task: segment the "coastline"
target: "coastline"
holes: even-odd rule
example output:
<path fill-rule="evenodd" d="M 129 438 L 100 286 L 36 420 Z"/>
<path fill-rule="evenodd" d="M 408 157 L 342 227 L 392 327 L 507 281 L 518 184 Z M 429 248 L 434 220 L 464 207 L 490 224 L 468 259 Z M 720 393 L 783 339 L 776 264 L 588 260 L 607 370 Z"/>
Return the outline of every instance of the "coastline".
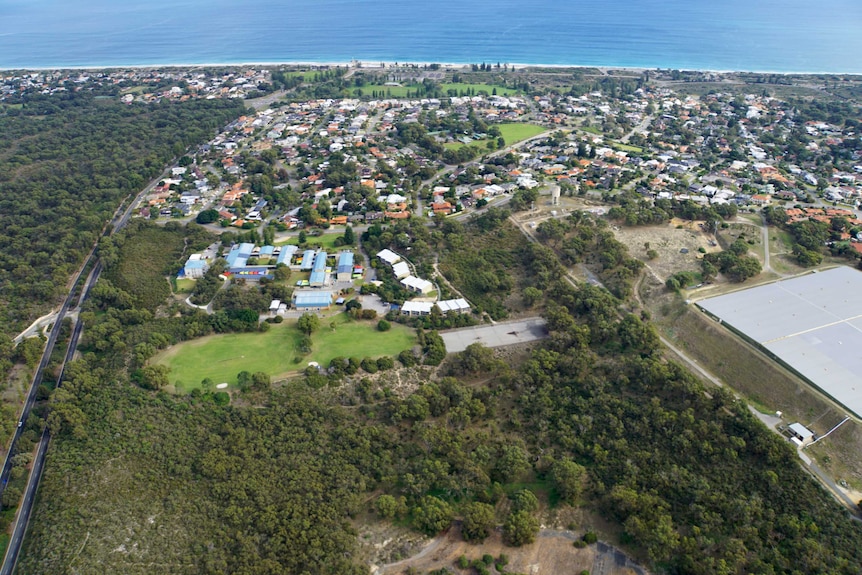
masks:
<path fill-rule="evenodd" d="M 467 62 L 360 60 L 347 61 L 308 61 L 300 60 L 186 63 L 110 65 L 89 65 L 14 67 L 0 66 L 0 73 L 17 72 L 37 72 L 71 70 L 91 71 L 185 69 L 224 67 L 231 68 L 261 67 L 268 68 L 283 66 L 298 67 L 315 67 L 324 68 L 343 67 L 356 69 L 381 70 L 405 66 L 422 66 L 437 65 L 446 69 L 460 69 L 467 68 L 479 62 Z M 640 73 L 647 71 L 669 70 L 721 74 L 765 74 L 787 76 L 799 75 L 806 76 L 862 76 L 862 72 L 794 71 L 694 68 L 679 68 L 660 66 L 647 67 L 615 65 L 518 63 L 504 63 L 512 70 L 544 68 L 565 70 L 570 69 L 597 69 L 603 71 L 624 71 Z M 379 65 L 385 63 L 385 69 Z M 362 65 L 356 67 L 357 62 Z"/>

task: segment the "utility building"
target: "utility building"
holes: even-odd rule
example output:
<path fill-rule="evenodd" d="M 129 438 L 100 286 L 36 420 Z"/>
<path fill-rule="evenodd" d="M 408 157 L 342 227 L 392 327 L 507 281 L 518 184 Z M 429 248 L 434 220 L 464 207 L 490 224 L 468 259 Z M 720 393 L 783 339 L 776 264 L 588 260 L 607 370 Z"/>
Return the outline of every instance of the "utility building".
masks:
<path fill-rule="evenodd" d="M 401 260 L 400 256 L 394 252 L 388 249 L 384 249 L 376 254 L 378 258 L 385 262 L 385 263 L 391 267 Z"/>
<path fill-rule="evenodd" d="M 430 314 L 432 309 L 435 304 L 431 302 L 422 302 L 406 301 L 401 308 L 402 315 L 413 316 L 426 316 Z"/>
<path fill-rule="evenodd" d="M 466 300 L 462 298 L 438 301 L 436 305 L 444 315 L 453 314 L 460 314 L 467 313 L 471 310 L 470 306 Z"/>
<path fill-rule="evenodd" d="M 434 288 L 434 284 L 430 281 L 415 277 L 411 275 L 401 280 L 401 284 L 406 288 L 414 292 L 422 294 L 430 293 Z"/>

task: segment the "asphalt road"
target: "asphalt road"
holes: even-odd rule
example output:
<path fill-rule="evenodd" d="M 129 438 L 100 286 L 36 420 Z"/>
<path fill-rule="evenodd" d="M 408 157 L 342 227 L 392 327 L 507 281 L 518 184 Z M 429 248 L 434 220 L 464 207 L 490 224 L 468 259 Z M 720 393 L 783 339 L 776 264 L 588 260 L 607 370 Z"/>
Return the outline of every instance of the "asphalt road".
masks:
<path fill-rule="evenodd" d="M 11 459 L 17 452 L 17 444 L 35 401 L 35 395 L 56 343 L 64 317 L 73 307 L 77 286 L 92 260 L 94 264 L 83 285 L 75 306 L 80 306 L 88 296 L 92 287 L 98 279 L 102 270 L 102 266 L 96 255 L 96 247 L 94 245 L 74 279 L 72 286 L 57 315 L 39 364 L 34 376 L 21 416 L 0 474 L 0 496 L 7 483 L 11 469 Z M 47 428 L 44 428 L 24 494 L 20 503 L 13 530 L 0 571 L 0 575 L 10 575 L 14 571 L 24 535 L 28 526 L 33 503 L 39 484 L 50 437 Z M 107 233 L 112 235 L 126 226 L 134 209 L 138 206 L 149 190 L 159 181 L 157 178 L 138 194 L 122 214 L 118 213 L 106 228 Z M 76 351 L 83 324 L 76 320 L 63 363 L 57 386 L 61 385 L 66 365 L 72 358 Z"/>
<path fill-rule="evenodd" d="M 481 343 L 488 347 L 498 347 L 534 341 L 545 338 L 548 334 L 545 320 L 538 317 L 522 320 L 457 329 L 439 333 L 445 342 L 447 352 L 453 353 L 462 351 L 474 343 Z"/>
<path fill-rule="evenodd" d="M 34 502 L 36 491 L 42 472 L 50 436 L 46 427 L 43 431 L 31 472 L 24 495 L 19 506 L 18 519 L 15 524 L 9 542 L 2 566 L 0 570 L 0 575 L 12 575 L 15 568 Z"/>
<path fill-rule="evenodd" d="M 42 382 L 44 371 L 48 364 L 60 332 L 63 320 L 71 305 L 74 298 L 75 291 L 73 287 L 60 309 L 55 322 L 51 330 L 40 362 L 36 370 L 19 419 L 19 425 L 15 431 L 0 474 L 0 496 L 7 484 L 11 468 L 11 460 L 17 453 L 17 445 L 34 403 L 37 389 Z M 86 265 L 79 272 L 73 285 L 77 285 Z"/>
<path fill-rule="evenodd" d="M 0 575 L 11 575 L 14 571 L 29 521 L 33 505 L 43 469 L 50 437 L 48 428 L 44 427 L 25 490 L 19 505 L 18 511 L 2 566 L 0 566 Z M 61 373 L 58 383 L 58 388 L 62 383 L 66 366 L 74 357 L 83 326 L 82 322 L 76 321 L 61 369 Z M 81 293 L 86 293 L 99 274 L 95 273 L 89 276 L 87 285 Z M 98 263 L 94 270 L 101 268 Z M 23 428 L 23 426 L 18 428 L 19 433 Z"/>
<path fill-rule="evenodd" d="M 17 454 L 17 445 L 35 401 L 36 392 L 43 379 L 44 371 L 49 362 L 58 338 L 63 321 L 66 315 L 75 305 L 79 306 L 89 294 L 90 290 L 99 276 L 102 268 L 101 264 L 96 258 L 96 245 L 91 250 L 75 277 L 68 295 L 57 313 L 39 364 L 36 370 L 19 419 L 20 424 L 16 429 L 6 455 L 0 475 L 0 496 L 7 484 L 11 467 L 11 458 Z M 118 230 L 125 226 L 134 208 L 142 200 L 146 190 L 137 196 L 125 213 L 116 217 L 110 230 Z M 76 288 L 91 261 L 95 263 L 83 285 L 77 302 L 75 303 Z"/>

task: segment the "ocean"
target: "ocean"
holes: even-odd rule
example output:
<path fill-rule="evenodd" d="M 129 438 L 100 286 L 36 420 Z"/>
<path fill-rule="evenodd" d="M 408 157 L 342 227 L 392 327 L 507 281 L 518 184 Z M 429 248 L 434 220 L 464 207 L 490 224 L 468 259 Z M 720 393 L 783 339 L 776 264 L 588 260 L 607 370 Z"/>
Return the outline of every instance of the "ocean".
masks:
<path fill-rule="evenodd" d="M 536 0 L 528 3 L 509 0 L 264 0 L 0 0 L 0 69 L 260 62 L 345 62 L 355 59 L 372 63 L 380 61 L 462 63 L 503 63 L 790 72 L 862 73 L 862 0 Z"/>

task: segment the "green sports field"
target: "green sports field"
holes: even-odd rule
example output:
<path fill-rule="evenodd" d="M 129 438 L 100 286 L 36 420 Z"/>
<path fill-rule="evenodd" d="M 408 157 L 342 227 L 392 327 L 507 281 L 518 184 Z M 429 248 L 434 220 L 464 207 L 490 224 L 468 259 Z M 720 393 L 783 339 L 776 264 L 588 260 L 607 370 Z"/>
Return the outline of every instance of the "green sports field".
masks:
<path fill-rule="evenodd" d="M 547 131 L 547 128 L 537 125 L 525 123 L 505 123 L 497 125 L 507 145 L 511 145 Z"/>
<path fill-rule="evenodd" d="M 216 384 L 224 382 L 235 385 L 239 371 L 266 372 L 275 378 L 303 368 L 312 360 L 326 367 L 334 356 L 377 357 L 387 355 L 394 356 L 416 344 L 415 330 L 393 323 L 390 331 L 380 333 L 376 328 L 376 321 L 356 321 L 343 314 L 321 319 L 321 326 L 312 336 L 312 353 L 294 364 L 297 345 L 301 337 L 294 320 L 288 320 L 281 324 L 273 324 L 268 332 L 214 335 L 185 342 L 167 349 L 153 358 L 152 363 L 167 365 L 171 369 L 169 380 L 178 392 L 187 392 L 198 387 L 204 378 L 211 378 Z M 335 329 L 330 328 L 331 321 L 336 323 Z"/>
<path fill-rule="evenodd" d="M 497 125 L 507 146 L 514 144 L 547 131 L 545 127 L 537 125 L 524 123 L 505 123 Z M 494 140 L 490 138 L 485 138 L 466 144 L 462 142 L 449 142 L 443 145 L 447 149 L 457 150 L 465 146 L 473 146 L 480 147 L 483 151 L 487 149 L 487 143 Z"/>

